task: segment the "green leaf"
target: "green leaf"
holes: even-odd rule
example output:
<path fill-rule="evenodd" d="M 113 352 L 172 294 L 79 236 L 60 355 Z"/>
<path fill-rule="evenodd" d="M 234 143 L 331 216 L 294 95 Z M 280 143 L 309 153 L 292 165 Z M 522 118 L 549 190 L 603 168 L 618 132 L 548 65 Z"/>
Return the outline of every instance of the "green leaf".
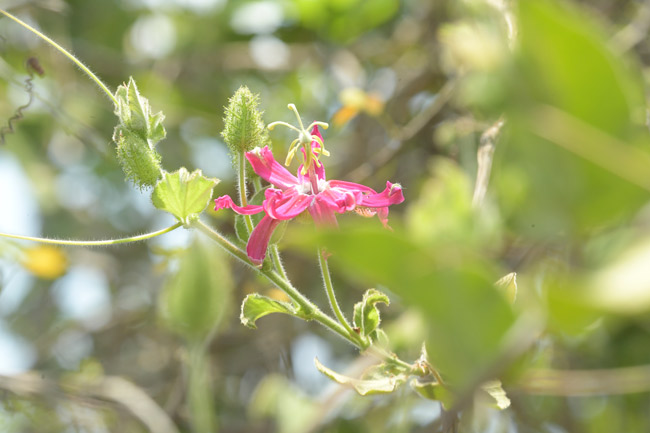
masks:
<path fill-rule="evenodd" d="M 445 409 L 449 409 L 453 406 L 454 400 L 454 396 L 449 390 L 442 386 L 438 382 L 432 381 L 421 381 L 417 379 L 412 379 L 409 383 L 412 389 L 425 399 L 439 401 Z"/>
<path fill-rule="evenodd" d="M 279 301 L 256 293 L 247 295 L 242 304 L 241 309 L 240 321 L 244 325 L 250 328 L 256 329 L 256 321 L 260 318 L 273 313 L 281 313 L 302 318 L 306 318 L 306 316 L 302 315 L 294 306 L 286 302 Z"/>
<path fill-rule="evenodd" d="M 367 337 L 377 329 L 380 323 L 380 313 L 376 306 L 377 303 L 381 302 L 389 306 L 390 301 L 387 295 L 373 288 L 367 290 L 364 294 L 361 302 L 355 304 L 353 321 L 355 327 L 359 329 L 362 336 Z"/>
<path fill-rule="evenodd" d="M 507 409 L 511 404 L 510 400 L 507 396 L 505 390 L 503 390 L 501 382 L 498 380 L 495 380 L 484 383 L 480 388 L 493 398 L 495 407 L 501 410 Z"/>
<path fill-rule="evenodd" d="M 187 225 L 191 219 L 198 216 L 208 205 L 211 198 L 213 189 L 220 180 L 203 176 L 200 168 L 190 173 L 183 167 L 173 173 L 169 173 L 165 172 L 162 179 L 157 183 L 152 194 L 152 202 L 157 208 L 168 212 L 172 214 L 180 221 Z"/>
<path fill-rule="evenodd" d="M 397 374 L 399 375 L 388 374 L 381 376 L 377 375 L 375 379 L 364 380 L 351 378 L 340 374 L 326 367 L 315 357 L 314 362 L 317 369 L 331 379 L 340 384 L 352 387 L 358 393 L 363 396 L 367 395 L 391 393 L 406 381 L 407 377 L 405 374 Z"/>
<path fill-rule="evenodd" d="M 159 301 L 160 313 L 163 319 L 170 329 L 190 340 L 200 342 L 211 334 L 222 321 L 225 314 L 229 311 L 231 298 L 232 284 L 228 263 L 221 250 L 213 244 L 204 242 L 197 239 L 180 257 L 180 263 L 178 271 L 170 277 L 165 285 Z"/>
<path fill-rule="evenodd" d="M 516 273 L 512 272 L 497 280 L 495 284 L 497 288 L 503 292 L 507 300 L 512 304 L 514 303 L 516 298 L 517 292 L 517 286 Z"/>

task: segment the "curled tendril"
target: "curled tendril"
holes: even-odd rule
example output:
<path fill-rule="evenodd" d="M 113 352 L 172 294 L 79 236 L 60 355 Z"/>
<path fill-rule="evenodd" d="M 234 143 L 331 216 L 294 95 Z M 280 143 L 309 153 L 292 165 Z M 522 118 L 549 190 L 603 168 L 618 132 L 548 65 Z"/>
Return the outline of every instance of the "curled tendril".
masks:
<path fill-rule="evenodd" d="M 44 76 L 44 71 L 36 57 L 31 57 L 26 60 L 25 67 L 29 75 L 25 80 L 24 88 L 28 95 L 28 100 L 26 104 L 18 107 L 14 113 L 14 115 L 7 120 L 7 125 L 0 129 L 0 144 L 4 145 L 6 135 L 15 133 L 14 123 L 24 118 L 23 111 L 25 110 L 32 104 L 34 96 L 33 93 L 33 84 L 34 72 L 40 76 Z"/>
<path fill-rule="evenodd" d="M 329 126 L 327 123 L 318 121 L 313 122 L 305 129 L 298 111 L 294 104 L 288 104 L 288 108 L 293 111 L 297 119 L 299 128 L 286 122 L 280 121 L 273 122 L 268 125 L 268 129 L 271 130 L 277 125 L 281 125 L 295 131 L 299 134 L 298 138 L 291 142 L 285 163 L 288 167 L 298 150 L 302 147 L 304 150 L 305 159 L 303 165 L 302 174 L 306 174 L 312 163 L 319 167 L 321 166 L 320 155 L 330 156 L 329 152 L 325 149 L 323 140 L 309 131 L 315 126 L 319 126 L 326 130 Z M 312 141 L 317 141 L 321 147 L 312 149 L 311 146 Z"/>

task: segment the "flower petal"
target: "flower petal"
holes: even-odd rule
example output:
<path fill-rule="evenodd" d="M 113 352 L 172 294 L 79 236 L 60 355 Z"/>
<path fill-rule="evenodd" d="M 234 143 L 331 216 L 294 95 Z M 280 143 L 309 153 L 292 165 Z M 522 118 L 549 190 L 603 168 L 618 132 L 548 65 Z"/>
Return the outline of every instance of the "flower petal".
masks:
<path fill-rule="evenodd" d="M 258 213 L 264 211 L 263 206 L 259 205 L 250 205 L 243 207 L 236 205 L 233 201 L 230 196 L 225 195 L 215 199 L 215 211 L 222 209 L 230 208 L 240 215 L 250 215 Z"/>
<path fill-rule="evenodd" d="M 321 203 L 327 203 L 332 210 L 338 213 L 343 213 L 354 210 L 357 204 L 362 198 L 362 193 L 358 191 L 352 191 L 333 188 L 327 188 L 318 195 Z"/>
<path fill-rule="evenodd" d="M 266 253 L 271 236 L 277 225 L 282 221 L 274 219 L 267 215 L 265 215 L 260 222 L 254 229 L 248 241 L 246 250 L 248 256 L 254 264 L 258 265 L 262 264 Z"/>
<path fill-rule="evenodd" d="M 265 193 L 264 209 L 268 215 L 275 219 L 284 220 L 291 219 L 303 212 L 309 205 L 313 199 L 313 195 L 303 194 L 297 191 L 296 188 L 290 188 L 284 191 L 273 189 L 267 189 Z"/>
<path fill-rule="evenodd" d="M 385 190 L 378 194 L 364 195 L 359 205 L 362 206 L 377 208 L 384 207 L 401 203 L 404 201 L 401 185 L 397 184 L 392 184 L 391 182 L 387 182 Z"/>
<path fill-rule="evenodd" d="M 336 227 L 337 225 L 335 210 L 336 210 L 326 198 L 319 194 L 314 199 L 308 209 L 316 225 L 325 226 L 331 226 Z"/>
<path fill-rule="evenodd" d="M 335 188 L 352 191 L 358 191 L 371 194 L 376 194 L 375 190 L 371 188 L 361 184 L 350 182 L 338 180 L 330 180 L 329 183 L 330 187 Z"/>
<path fill-rule="evenodd" d="M 255 173 L 278 188 L 284 190 L 294 186 L 299 183 L 298 179 L 294 176 L 281 164 L 275 160 L 271 151 L 267 145 L 262 148 L 258 148 L 246 153 L 246 157 L 250 163 Z"/>

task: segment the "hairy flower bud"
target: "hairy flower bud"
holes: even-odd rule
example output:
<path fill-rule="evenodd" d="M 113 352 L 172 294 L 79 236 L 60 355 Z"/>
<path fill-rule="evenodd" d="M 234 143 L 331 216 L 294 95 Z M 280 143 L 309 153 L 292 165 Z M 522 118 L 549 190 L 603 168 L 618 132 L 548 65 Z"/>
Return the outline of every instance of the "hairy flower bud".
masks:
<path fill-rule="evenodd" d="M 268 134 L 265 128 L 262 119 L 262 113 L 257 108 L 259 101 L 259 95 L 254 94 L 245 86 L 241 86 L 229 100 L 229 105 L 225 107 L 224 128 L 221 135 L 233 154 L 249 151 L 257 147 L 262 147 L 268 144 Z"/>
<path fill-rule="evenodd" d="M 161 111 L 152 115 L 148 100 L 140 95 L 134 80 L 130 78 L 129 83 L 119 86 L 115 94 L 116 100 L 115 113 L 121 122 L 114 129 L 113 139 L 117 146 L 117 156 L 125 174 L 128 178 L 141 188 L 153 187 L 162 175 L 162 171 L 160 163 L 161 157 L 155 149 L 155 145 L 166 136 L 166 132 L 162 123 L 164 116 Z"/>

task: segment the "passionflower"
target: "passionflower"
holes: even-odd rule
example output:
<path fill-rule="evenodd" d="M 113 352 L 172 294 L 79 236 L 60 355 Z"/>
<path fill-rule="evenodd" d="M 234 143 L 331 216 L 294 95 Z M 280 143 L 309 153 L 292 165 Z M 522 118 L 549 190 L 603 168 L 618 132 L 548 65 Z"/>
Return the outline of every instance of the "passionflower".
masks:
<path fill-rule="evenodd" d="M 323 122 L 315 122 L 309 126 L 310 132 L 304 128 L 295 107 L 292 103 L 289 107 L 297 114 L 300 129 L 279 121 L 269 126 L 270 130 L 275 125 L 280 123 L 299 132 L 299 138 L 295 140 L 290 147 L 286 163 L 288 165 L 299 148 L 305 159 L 295 176 L 276 160 L 268 146 L 244 153 L 255 173 L 272 185 L 265 192 L 265 198 L 262 205 L 249 205 L 241 207 L 235 204 L 229 195 L 225 195 L 215 199 L 215 210 L 229 208 L 241 215 L 249 215 L 265 212 L 264 216 L 251 233 L 247 245 L 247 254 L 254 264 L 259 265 L 263 262 L 272 233 L 281 221 L 292 219 L 307 211 L 317 226 L 337 226 L 336 215 L 354 211 L 363 216 L 369 217 L 377 215 L 382 224 L 387 228 L 388 206 L 404 202 L 401 185 L 387 182 L 384 190 L 379 193 L 369 187 L 360 184 L 338 180 L 326 180 L 325 169 L 320 159 L 320 155 L 328 155 L 318 126 L 328 127 Z"/>

